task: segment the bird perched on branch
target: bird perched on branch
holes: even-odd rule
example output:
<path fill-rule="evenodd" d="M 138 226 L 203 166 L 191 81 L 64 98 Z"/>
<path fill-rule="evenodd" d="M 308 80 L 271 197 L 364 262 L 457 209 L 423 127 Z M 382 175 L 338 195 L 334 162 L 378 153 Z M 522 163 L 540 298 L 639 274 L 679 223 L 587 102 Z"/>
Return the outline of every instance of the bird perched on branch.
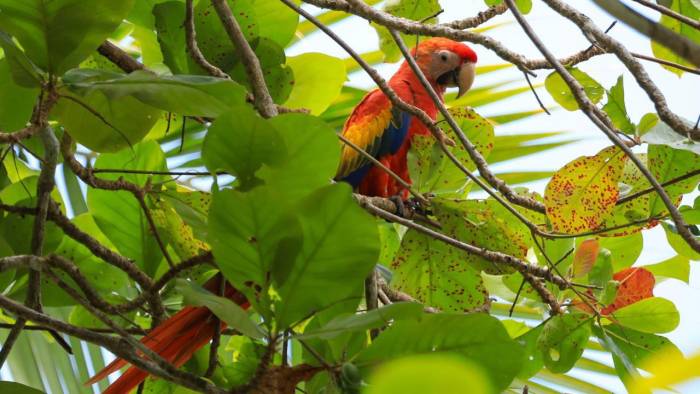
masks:
<path fill-rule="evenodd" d="M 406 181 L 410 182 L 406 159 L 412 136 L 430 134 L 426 126 L 406 113 L 394 107 L 388 98 L 380 90 L 373 90 L 356 107 L 345 124 L 343 136 L 376 158 Z M 225 328 L 208 308 L 188 306 L 184 308 L 144 336 L 141 342 L 174 366 L 179 368 L 198 350 L 208 343 L 217 331 Z M 413 53 L 417 63 L 441 98 L 447 87 L 458 87 L 458 96 L 463 95 L 471 86 L 474 80 L 477 57 L 474 51 L 464 44 L 443 38 L 431 38 L 420 43 Z M 335 179 L 348 182 L 362 194 L 383 197 L 399 196 L 405 199 L 408 195 L 401 185 L 367 159 L 346 145 L 342 150 L 341 163 Z M 423 110 L 434 120 L 437 114 L 437 107 L 405 61 L 388 83 L 402 100 Z M 112 385 L 106 389 L 105 394 L 127 394 L 147 378 L 149 374 L 131 365 Z M 91 378 L 86 384 L 94 383 L 129 364 L 124 359 L 117 359 Z M 224 296 L 247 309 L 249 304 L 244 295 L 225 282 Z M 204 286 L 211 292 L 218 293 L 223 278 L 219 273 Z"/>
<path fill-rule="evenodd" d="M 396 107 L 381 90 L 375 89 L 366 95 L 355 108 L 345 124 L 342 134 L 345 138 L 367 152 L 410 184 L 411 182 L 407 164 L 407 155 L 413 135 L 426 135 L 431 132 L 422 122 Z M 447 87 L 458 87 L 458 98 L 466 93 L 471 87 L 475 77 L 476 53 L 467 45 L 444 38 L 435 37 L 422 42 L 411 52 L 424 75 L 441 98 Z M 384 170 L 374 164 L 367 158 L 348 145 L 343 145 L 341 153 L 341 161 L 335 179 L 348 182 L 361 194 L 371 196 L 388 197 L 399 196 L 405 200 L 408 196 L 408 191 Z M 388 85 L 405 102 L 421 109 L 432 119 L 436 118 L 438 110 L 436 105 L 407 62 L 403 62 L 399 69 L 389 80 Z"/>

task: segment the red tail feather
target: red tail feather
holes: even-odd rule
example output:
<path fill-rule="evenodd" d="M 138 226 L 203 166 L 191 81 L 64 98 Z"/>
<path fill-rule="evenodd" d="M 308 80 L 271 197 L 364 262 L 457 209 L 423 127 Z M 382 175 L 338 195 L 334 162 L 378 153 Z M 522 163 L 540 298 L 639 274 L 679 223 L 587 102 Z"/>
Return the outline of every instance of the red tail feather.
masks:
<path fill-rule="evenodd" d="M 178 368 L 191 358 L 194 353 L 209 342 L 217 329 L 221 330 L 226 326 L 222 323 L 218 327 L 211 311 L 204 307 L 186 307 L 168 319 L 142 338 L 141 342 L 173 365 Z M 112 384 L 102 394 L 127 394 L 148 377 L 148 373 L 131 366 Z M 117 371 L 129 363 L 122 359 L 117 359 L 111 363 L 87 381 L 86 385 L 92 384 Z M 225 295 L 244 308 L 248 308 L 248 303 L 244 296 L 229 284 L 226 282 Z M 208 290 L 216 292 L 223 278 L 219 274 L 204 285 Z"/>

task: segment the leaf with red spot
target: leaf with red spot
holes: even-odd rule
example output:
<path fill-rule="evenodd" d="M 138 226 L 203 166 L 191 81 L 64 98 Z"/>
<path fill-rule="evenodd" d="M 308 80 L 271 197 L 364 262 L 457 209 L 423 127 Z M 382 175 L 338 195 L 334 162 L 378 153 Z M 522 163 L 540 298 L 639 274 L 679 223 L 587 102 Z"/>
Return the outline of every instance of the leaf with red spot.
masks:
<path fill-rule="evenodd" d="M 574 256 L 572 268 L 573 268 L 573 278 L 579 278 L 589 273 L 595 264 L 600 247 L 597 239 L 589 239 L 582 242 L 577 248 Z"/>
<path fill-rule="evenodd" d="M 604 315 L 608 315 L 621 308 L 647 298 L 653 297 L 653 288 L 655 284 L 655 277 L 651 272 L 643 268 L 635 267 L 619 271 L 613 275 L 613 279 L 620 282 L 615 300 L 600 312 Z"/>
<path fill-rule="evenodd" d="M 619 194 L 618 181 L 622 175 L 626 160 L 625 156 L 618 147 L 607 147 L 594 156 L 582 156 L 570 162 L 554 174 L 546 188 L 544 197 L 547 216 L 551 223 L 554 230 L 562 233 L 573 234 L 597 229 L 601 226 L 613 210 Z"/>

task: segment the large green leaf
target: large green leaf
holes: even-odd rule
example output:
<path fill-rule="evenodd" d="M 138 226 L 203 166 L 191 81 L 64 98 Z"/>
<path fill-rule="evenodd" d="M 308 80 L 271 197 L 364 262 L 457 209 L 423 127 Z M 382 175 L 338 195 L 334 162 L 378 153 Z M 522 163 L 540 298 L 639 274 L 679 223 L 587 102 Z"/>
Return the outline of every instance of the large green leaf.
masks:
<path fill-rule="evenodd" d="M 693 171 L 700 169 L 700 155 L 686 150 L 679 149 L 675 149 L 665 145 L 650 145 L 648 151 L 648 161 L 649 169 L 657 180 L 662 183 L 687 174 Z M 693 191 L 697 186 L 700 176 L 696 176 L 664 187 L 672 201 L 677 205 L 681 195 Z M 649 208 L 651 215 L 656 215 L 667 210 L 665 205 L 657 193 L 650 193 L 649 200 Z"/>
<path fill-rule="evenodd" d="M 670 341 L 665 337 L 639 331 L 617 325 L 611 325 L 604 328 L 608 335 L 621 351 L 625 353 L 630 361 L 637 367 L 643 367 L 645 360 L 654 354 L 662 350 L 671 353 L 681 354 L 679 349 Z"/>
<path fill-rule="evenodd" d="M 296 199 L 304 196 L 316 188 L 327 185 L 334 175 L 338 167 L 339 157 L 338 140 L 333 130 L 321 120 L 311 115 L 293 113 L 278 115 L 267 122 L 277 130 L 279 137 L 283 140 L 287 152 L 284 162 L 280 165 L 272 167 L 268 166 L 263 167 L 258 175 L 269 185 L 283 191 L 287 198 Z"/>
<path fill-rule="evenodd" d="M 250 300 L 255 302 L 256 298 L 249 284 L 265 289 L 270 286 L 271 265 L 278 258 L 291 265 L 301 247 L 303 234 L 299 220 L 291 211 L 285 194 L 279 193 L 274 189 L 262 186 L 246 193 L 230 190 L 225 190 L 215 193 L 209 215 L 209 240 L 216 260 L 222 272 L 233 285 L 248 295 Z"/>
<path fill-rule="evenodd" d="M 463 394 L 484 394 L 495 393 L 484 370 L 476 364 L 459 358 L 442 355 L 417 355 L 392 361 L 379 367 L 369 379 L 367 387 L 363 392 L 370 394 L 400 393 L 409 394 L 442 393 Z"/>
<path fill-rule="evenodd" d="M 420 321 L 406 320 L 397 321 L 377 338 L 368 349 L 359 354 L 354 361 L 360 366 L 414 354 L 440 353 L 447 352 L 466 357 L 482 366 L 496 387 L 501 390 L 507 387 L 523 366 L 524 352 L 518 343 L 511 339 L 503 326 L 496 318 L 483 314 L 436 314 L 423 316 Z"/>
<path fill-rule="evenodd" d="M 0 29 L 16 37 L 33 62 L 46 71 L 59 75 L 80 63 L 102 43 L 127 15 L 135 0 L 114 1 L 110 0 L 94 0 L 87 6 L 81 0 L 29 0 L 25 1 L 3 0 L 0 3 Z"/>
<path fill-rule="evenodd" d="M 364 279 L 375 265 L 379 255 L 379 239 L 374 219 L 361 209 L 352 198 L 348 184 L 336 184 L 321 188 L 305 199 L 299 207 L 299 218 L 303 230 L 304 240 L 301 250 L 295 259 L 276 259 L 273 264 L 272 277 L 281 299 L 276 306 L 276 316 L 280 325 L 285 327 L 315 311 L 353 297 Z"/>
<path fill-rule="evenodd" d="M 188 52 L 182 49 L 186 47 L 184 26 L 183 22 L 185 18 L 185 4 L 181 1 L 167 1 L 160 4 L 156 4 L 152 9 L 152 14 L 154 18 L 154 25 L 163 60 L 173 74 L 195 74 L 199 70 L 192 60 Z"/>
<path fill-rule="evenodd" d="M 673 17 L 663 14 L 662 13 L 660 21 L 661 25 L 695 42 L 700 44 L 700 31 L 693 27 Z M 700 5 L 694 0 L 671 0 L 667 5 L 671 10 L 695 20 L 700 19 Z M 651 47 L 654 56 L 660 59 L 687 66 L 693 66 L 682 57 L 678 55 L 661 44 L 652 40 Z M 675 67 L 661 65 L 666 69 L 680 76 L 683 74 L 683 71 Z"/>
<path fill-rule="evenodd" d="M 545 87 L 555 101 L 567 110 L 574 111 L 579 109 L 579 105 L 570 89 L 559 73 L 555 71 L 548 76 L 545 81 Z M 605 91 L 603 87 L 586 73 L 576 68 L 569 68 L 568 70 L 575 79 L 582 85 L 585 92 L 588 97 L 594 104 L 599 102 L 602 98 Z"/>
<path fill-rule="evenodd" d="M 672 331 L 678 326 L 680 318 L 678 311 L 673 303 L 666 299 L 658 297 L 651 297 L 631 304 L 617 310 L 612 314 L 612 318 L 622 326 L 648 333 L 663 333 Z"/>
<path fill-rule="evenodd" d="M 345 65 L 341 59 L 320 53 L 306 53 L 287 59 L 287 65 L 294 71 L 294 87 L 284 105 L 293 108 L 305 108 L 310 110 L 312 114 L 317 115 L 325 111 L 339 94 L 346 79 Z"/>
<path fill-rule="evenodd" d="M 22 87 L 14 82 L 11 72 L 9 61 L 4 58 L 0 60 L 0 131 L 5 132 L 10 132 L 22 128 L 29 122 L 35 102 L 39 93 L 38 89 Z"/>
<path fill-rule="evenodd" d="M 64 81 L 70 88 L 83 93 L 97 91 L 103 92 L 110 99 L 117 100 L 125 96 L 131 96 L 144 103 L 156 108 L 175 113 L 192 116 L 216 117 L 234 107 L 245 104 L 245 90 L 234 81 L 206 76 L 184 75 L 161 76 L 145 71 L 135 71 L 125 76 L 121 74 L 109 74 L 96 70 L 77 69 L 69 71 L 64 77 Z"/>
<path fill-rule="evenodd" d="M 690 261 L 688 257 L 678 255 L 654 264 L 645 265 L 644 268 L 652 272 L 657 280 L 660 278 L 673 278 L 689 283 L 690 267 Z"/>
<path fill-rule="evenodd" d="M 391 266 L 394 272 L 392 284 L 396 289 L 411 295 L 421 302 L 436 308 L 450 311 L 463 312 L 482 307 L 489 302 L 489 295 L 484 285 L 479 271 L 469 265 L 468 261 L 464 261 L 464 253 L 452 247 L 414 230 L 409 230 L 404 236 L 399 250 Z"/>
<path fill-rule="evenodd" d="M 161 110 L 145 105 L 133 97 L 125 96 L 118 98 L 111 98 L 99 91 L 92 91 L 83 96 L 75 95 L 65 92 L 79 102 L 65 98 L 61 98 L 56 105 L 53 112 L 69 134 L 79 143 L 97 152 L 115 152 L 127 147 L 132 146 L 142 140 L 153 126 L 161 115 Z"/>
<path fill-rule="evenodd" d="M 89 188 L 87 195 L 88 207 L 96 223 L 102 232 L 115 246 L 119 252 L 132 259 L 150 275 L 154 274 L 163 257 L 145 217 L 144 213 L 136 198 L 128 191 L 114 191 Z M 95 163 L 95 168 L 123 169 L 130 170 L 162 171 L 167 170 L 164 155 L 158 144 L 152 141 L 148 141 L 134 146 L 134 151 L 125 150 L 114 154 L 101 154 Z M 149 176 L 145 174 L 132 174 L 106 173 L 99 176 L 113 181 L 121 177 L 142 187 L 147 181 Z M 166 179 L 162 176 L 154 176 L 150 181 L 155 184 Z"/>
<path fill-rule="evenodd" d="M 243 187 L 248 188 L 260 182 L 255 173 L 265 164 L 270 165 L 278 165 L 284 162 L 287 156 L 286 146 L 278 131 L 267 121 L 261 118 L 251 109 L 245 106 L 239 106 L 217 118 L 211 126 L 204 141 L 202 149 L 202 155 L 208 169 L 213 172 L 222 169 L 236 176 Z"/>

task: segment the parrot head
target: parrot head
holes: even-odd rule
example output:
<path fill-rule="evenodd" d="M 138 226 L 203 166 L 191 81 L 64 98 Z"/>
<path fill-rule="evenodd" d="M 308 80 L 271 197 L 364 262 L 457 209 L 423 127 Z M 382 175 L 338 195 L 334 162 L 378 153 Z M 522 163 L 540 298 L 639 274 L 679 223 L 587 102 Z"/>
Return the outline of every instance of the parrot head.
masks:
<path fill-rule="evenodd" d="M 458 97 L 460 97 L 470 89 L 475 79 L 475 65 L 477 61 L 477 55 L 471 48 L 463 43 L 440 37 L 434 37 L 419 43 L 417 47 L 412 50 L 412 54 L 423 72 L 432 84 L 443 90 L 448 87 L 458 87 Z"/>

